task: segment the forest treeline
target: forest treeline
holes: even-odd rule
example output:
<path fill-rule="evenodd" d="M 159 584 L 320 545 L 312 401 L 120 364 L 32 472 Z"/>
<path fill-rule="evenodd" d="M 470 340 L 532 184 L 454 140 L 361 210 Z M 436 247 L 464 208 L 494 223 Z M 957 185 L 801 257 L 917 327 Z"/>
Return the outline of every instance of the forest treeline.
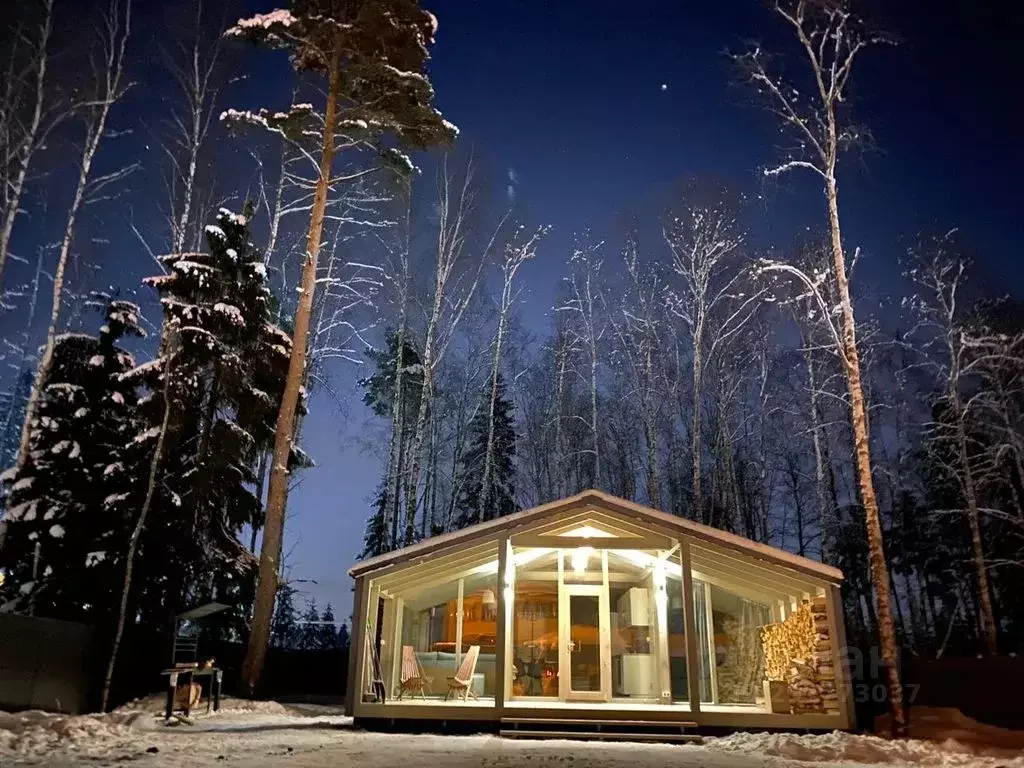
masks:
<path fill-rule="evenodd" d="M 0 278 L 4 287 L 3 522 L 0 531 L 2 609 L 96 623 L 111 650 L 108 689 L 126 624 L 168 636 L 182 607 L 215 598 L 235 606 L 205 630 L 249 642 L 243 679 L 254 692 L 267 646 L 282 634 L 282 589 L 292 616 L 283 534 L 289 491 L 302 473 L 324 471 L 300 448 L 306 421 L 366 406 L 366 446 L 382 460 L 378 489 L 366 502 L 365 557 L 593 487 L 839 566 L 851 641 L 882 648 L 895 709 L 899 707 L 897 647 L 925 656 L 1020 651 L 1024 606 L 1014 585 L 1024 561 L 1024 328 L 1020 305 L 974 283 L 968 234 L 947 228 L 909 235 L 898 267 L 905 279 L 882 296 L 857 281 L 860 233 L 843 226 L 839 179 L 851 171 L 844 154 L 870 137 L 851 117 L 848 83 L 860 58 L 891 42 L 837 1 L 780 0 L 767 20 L 790 32 L 787 50 L 741 49 L 727 62 L 787 140 L 734 187 L 686 174 L 663 205 L 610 232 L 579 232 L 565 253 L 557 252 L 544 212 L 525 210 L 436 109 L 425 66 L 438 21 L 412 0 L 310 1 L 229 24 L 209 0 L 166 22 L 160 56 L 146 48 L 154 21 L 133 19 L 131 0 L 114 0 L 96 11 L 94 40 L 71 34 L 82 25 L 63 0 L 32 0 L 0 30 L 5 77 L 0 103 Z M 817 229 L 769 251 L 753 243 L 759 215 L 744 191 L 791 173 L 815 179 L 807 205 L 821 214 Z M 231 101 L 246 68 L 280 66 L 281 101 L 241 105 Z M 542 319 L 524 297 L 533 281 L 558 273 L 555 301 Z M 126 262 L 151 265 L 142 286 L 118 284 Z M 144 131 L 159 151 L 139 154 L 125 135 Z M 159 122 L 129 126 L 142 101 Z M 133 79 L 144 69 L 162 87 L 141 89 Z M 285 49 L 290 70 L 259 48 Z M 355 393 L 337 385 L 355 372 Z M 162 194 L 133 195 L 141 182 Z"/>

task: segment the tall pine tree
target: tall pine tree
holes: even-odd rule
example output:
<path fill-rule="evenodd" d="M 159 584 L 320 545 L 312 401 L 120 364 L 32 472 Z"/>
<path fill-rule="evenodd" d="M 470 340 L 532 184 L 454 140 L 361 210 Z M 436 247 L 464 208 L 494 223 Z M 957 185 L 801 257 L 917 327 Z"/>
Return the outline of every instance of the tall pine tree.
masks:
<path fill-rule="evenodd" d="M 459 512 L 457 523 L 460 528 L 510 514 L 516 511 L 515 492 L 515 467 L 516 439 L 514 425 L 514 405 L 508 397 L 503 377 L 499 374 L 497 381 L 497 396 L 493 415 L 494 423 L 493 464 L 487 496 L 487 508 L 481 508 L 483 496 L 484 464 L 489 432 L 488 409 L 480 408 L 470 423 L 468 445 L 463 457 L 458 506 Z M 485 393 L 485 402 L 489 402 L 491 390 L 489 384 Z"/>
<path fill-rule="evenodd" d="M 255 605 L 243 673 L 249 694 L 254 694 L 269 643 L 273 609 L 279 577 L 281 545 L 289 480 L 288 459 L 295 433 L 296 414 L 306 373 L 310 323 L 317 286 L 317 267 L 329 194 L 333 185 L 364 176 L 370 169 L 349 169 L 349 173 L 336 176 L 336 154 L 346 161 L 362 149 L 371 149 L 389 166 L 405 174 L 413 169 L 411 161 L 392 144 L 396 141 L 421 149 L 453 140 L 457 130 L 432 106 L 434 91 L 424 71 L 438 21 L 414 0 L 293 0 L 289 8 L 238 21 L 226 34 L 289 50 L 294 68 L 326 79 L 326 98 L 323 112 L 315 113 L 311 105 L 295 105 L 286 112 L 262 110 L 257 114 L 228 111 L 226 119 L 262 125 L 296 144 L 309 144 L 303 152 L 317 152 L 318 160 L 297 305 L 294 317 L 294 341 L 276 426 Z"/>
<path fill-rule="evenodd" d="M 80 334 L 64 334 L 56 339 L 53 361 L 35 422 L 31 425 L 29 453 L 22 469 L 10 471 L 7 503 L 8 537 L 0 558 L 0 564 L 8 573 L 0 603 L 56 618 L 93 621 L 109 615 L 116 602 L 116 588 L 130 512 L 125 503 L 133 480 L 125 473 L 122 458 L 136 430 L 137 392 L 122 374 L 134 367 L 133 357 L 117 345 L 122 336 L 142 336 L 137 305 L 98 294 L 88 303 L 106 313 L 98 338 Z"/>

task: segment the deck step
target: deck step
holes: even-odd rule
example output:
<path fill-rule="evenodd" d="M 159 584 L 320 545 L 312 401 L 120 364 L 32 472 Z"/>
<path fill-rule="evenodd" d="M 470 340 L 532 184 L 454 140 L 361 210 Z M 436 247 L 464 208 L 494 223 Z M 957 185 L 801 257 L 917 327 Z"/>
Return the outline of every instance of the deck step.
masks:
<path fill-rule="evenodd" d="M 524 739 L 556 739 L 589 740 L 629 741 L 687 743 L 700 744 L 704 741 L 701 736 L 693 734 L 648 732 L 591 731 L 577 730 L 558 731 L 554 730 L 545 730 L 501 729 L 498 734 L 503 738 Z"/>
<path fill-rule="evenodd" d="M 698 724 L 692 721 L 660 720 L 606 719 L 572 718 L 520 717 L 502 717 L 500 721 L 504 724 L 531 725 L 575 725 L 600 727 L 605 726 L 625 726 L 680 729 L 697 728 Z"/>

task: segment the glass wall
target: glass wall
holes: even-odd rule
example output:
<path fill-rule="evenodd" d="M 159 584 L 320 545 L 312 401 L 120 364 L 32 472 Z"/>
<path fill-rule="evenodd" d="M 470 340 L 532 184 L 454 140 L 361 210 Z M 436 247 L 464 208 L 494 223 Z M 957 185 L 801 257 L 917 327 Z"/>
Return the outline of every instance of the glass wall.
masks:
<path fill-rule="evenodd" d="M 715 665 L 717 684 L 718 702 L 724 704 L 755 704 L 757 699 L 763 698 L 764 656 L 760 635 L 761 628 L 771 622 L 771 611 L 768 605 L 736 595 L 712 584 L 710 590 L 716 654 Z"/>
<path fill-rule="evenodd" d="M 716 701 L 713 662 L 716 657 L 716 649 L 709 619 L 708 585 L 704 582 L 694 578 L 693 585 L 694 596 L 695 632 L 697 639 L 697 647 L 699 698 L 702 703 L 710 703 Z"/>
<path fill-rule="evenodd" d="M 694 579 L 695 626 L 698 642 L 698 661 L 701 702 L 718 704 L 763 705 L 764 657 L 761 628 L 772 622 L 772 613 L 767 597 L 764 602 L 738 595 L 723 587 Z"/>
<path fill-rule="evenodd" d="M 670 677 L 671 700 L 676 703 L 687 703 L 689 699 L 688 686 L 688 673 L 686 659 L 686 641 L 682 578 L 680 573 L 670 572 L 667 574 L 666 591 L 666 610 L 667 636 Z"/>
<path fill-rule="evenodd" d="M 662 689 L 659 670 L 659 659 L 668 649 L 659 646 L 659 613 L 664 613 L 664 605 L 659 609 L 656 595 L 664 593 L 664 568 L 660 569 L 660 585 L 655 575 L 659 568 L 656 558 L 644 552 L 629 550 L 608 550 L 608 567 L 612 676 L 611 687 L 612 697 L 653 701 L 659 700 Z"/>
<path fill-rule="evenodd" d="M 403 614 L 400 629 L 402 645 L 411 647 L 423 675 L 432 680 L 432 694 L 443 697 L 447 690 L 447 678 L 455 676 L 471 647 L 479 647 L 471 691 L 478 696 L 493 697 L 496 690 L 497 586 L 496 574 L 469 574 L 418 593 L 411 591 L 403 602 Z M 461 612 L 459 597 L 460 580 L 462 588 Z"/>
<path fill-rule="evenodd" d="M 514 600 L 512 628 L 512 695 L 516 697 L 558 697 L 558 652 L 559 630 L 558 616 L 559 602 L 557 556 L 553 551 L 536 555 L 527 551 L 516 553 L 517 567 L 514 589 Z"/>
<path fill-rule="evenodd" d="M 425 567 L 404 569 L 370 582 L 371 600 L 378 602 L 377 643 L 378 658 L 367 661 L 367 675 L 374 676 L 373 665 L 378 664 L 387 702 L 413 697 L 417 700 L 443 700 L 448 690 L 448 679 L 463 673 L 469 676 L 472 695 L 484 699 L 495 696 L 497 685 L 498 584 L 496 547 L 488 547 L 479 557 L 467 559 L 462 554 L 435 561 Z M 468 653 L 474 647 L 478 648 L 473 670 L 462 668 Z M 368 686 L 363 695 L 374 696 Z"/>
<path fill-rule="evenodd" d="M 688 678 L 693 673 L 699 698 L 709 709 L 732 706 L 770 708 L 783 703 L 768 701 L 764 630 L 770 635 L 782 621 L 812 625 L 819 636 L 827 620 L 820 586 L 791 571 L 755 562 L 706 544 L 692 544 L 694 660 L 689 665 L 682 569 L 683 555 L 667 549 L 617 549 L 598 546 L 513 546 L 504 578 L 499 581 L 497 544 L 488 544 L 399 570 L 370 581 L 369 607 L 380 671 L 375 673 L 369 661 L 365 680 L 378 679 L 389 701 L 408 697 L 410 675 L 429 682 L 414 689 L 417 701 L 443 700 L 452 679 L 473 650 L 472 692 L 483 701 L 495 697 L 501 684 L 510 699 L 575 700 L 685 705 L 689 702 Z M 508 623 L 504 648 L 497 648 L 500 589 L 504 589 Z M 820 686 L 813 704 L 825 712 L 836 707 L 835 687 Z M 823 650 L 812 662 L 828 673 L 830 658 Z M 506 680 L 497 680 L 499 653 L 503 655 Z M 768 641 L 770 663 L 775 645 Z"/>

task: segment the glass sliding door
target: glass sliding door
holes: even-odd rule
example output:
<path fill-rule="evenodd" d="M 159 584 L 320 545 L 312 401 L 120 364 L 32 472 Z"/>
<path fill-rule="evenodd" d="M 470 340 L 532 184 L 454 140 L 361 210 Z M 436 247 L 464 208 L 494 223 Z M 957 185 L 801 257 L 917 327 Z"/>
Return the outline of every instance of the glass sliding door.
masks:
<path fill-rule="evenodd" d="M 601 692 L 601 669 L 599 595 L 570 594 L 569 601 L 570 638 L 569 642 L 570 668 L 569 672 L 570 694 Z"/>
<path fill-rule="evenodd" d="M 515 600 L 512 631 L 512 672 L 513 676 L 512 693 L 513 697 L 558 697 L 558 662 L 559 634 L 558 609 L 559 605 L 557 573 L 549 580 L 524 581 L 517 578 L 515 585 Z"/>
<path fill-rule="evenodd" d="M 693 582 L 695 631 L 697 642 L 698 676 L 700 699 L 701 703 L 711 703 L 716 701 L 715 680 L 713 672 L 713 666 L 716 655 L 713 632 L 713 623 L 710 619 L 710 602 L 708 598 L 708 584 L 695 578 Z"/>
<path fill-rule="evenodd" d="M 664 565 L 653 554 L 635 550 L 614 550 L 608 552 L 608 562 L 612 679 L 612 698 L 655 703 L 660 702 L 663 692 L 671 690 L 668 639 L 665 625 L 667 614 Z"/>
<path fill-rule="evenodd" d="M 705 703 L 733 705 L 759 705 L 763 699 L 764 653 L 760 635 L 761 628 L 771 622 L 771 610 L 767 604 L 738 595 L 725 588 L 699 580 L 694 580 L 695 627 L 698 641 L 700 700 Z"/>
<path fill-rule="evenodd" d="M 670 689 L 672 702 L 681 703 L 689 703 L 687 659 L 687 648 L 682 579 L 680 571 L 679 575 L 669 574 L 667 578 L 667 605 L 666 616 L 667 626 L 666 631 L 670 672 Z"/>
<path fill-rule="evenodd" d="M 611 693 L 611 670 L 608 622 L 608 600 L 607 591 L 603 586 L 591 585 L 565 585 L 560 598 L 560 660 L 559 681 L 561 698 L 568 700 L 608 701 Z"/>
<path fill-rule="evenodd" d="M 744 705 L 755 705 L 763 696 L 764 664 L 764 653 L 760 635 L 761 628 L 771 622 L 771 610 L 767 604 L 743 597 L 716 585 L 711 585 L 709 589 L 713 620 L 713 633 L 716 640 L 716 655 L 714 667 L 717 696 L 716 703 Z"/>

